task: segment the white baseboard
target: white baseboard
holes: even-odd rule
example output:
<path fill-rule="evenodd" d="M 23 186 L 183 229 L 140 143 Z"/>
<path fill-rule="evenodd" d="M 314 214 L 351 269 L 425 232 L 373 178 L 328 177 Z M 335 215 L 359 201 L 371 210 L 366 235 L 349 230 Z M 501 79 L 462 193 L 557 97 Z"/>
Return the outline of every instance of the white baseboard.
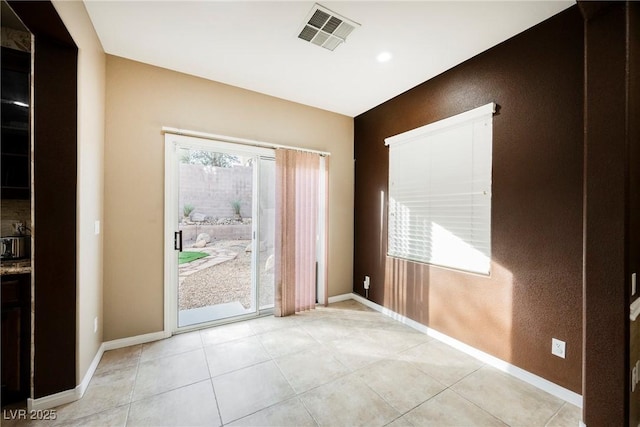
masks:
<path fill-rule="evenodd" d="M 104 342 L 101 344 L 89 368 L 85 374 L 81 383 L 74 388 L 51 395 L 35 399 L 31 398 L 27 399 L 27 407 L 29 411 L 49 409 L 78 400 L 84 395 L 105 351 L 121 348 L 133 345 L 141 344 L 168 338 L 171 334 L 162 330 L 161 332 L 152 333 L 120 339 Z"/>
<path fill-rule="evenodd" d="M 142 344 L 150 342 L 156 341 L 170 337 L 172 333 L 164 331 L 151 333 L 119 339 L 108 341 L 103 343 L 105 351 L 117 349 L 134 345 Z"/>
<path fill-rule="evenodd" d="M 28 411 L 49 409 L 78 400 L 80 397 L 78 387 L 76 388 L 35 399 L 29 398 L 27 400 L 27 407 Z"/>
<path fill-rule="evenodd" d="M 344 294 L 335 296 L 332 296 L 328 298 L 328 302 L 329 304 L 348 300 L 353 299 L 353 294 L 349 293 L 348 294 Z"/>
<path fill-rule="evenodd" d="M 105 350 L 103 342 L 100 346 L 80 384 L 73 389 L 36 399 L 31 398 L 27 399 L 27 407 L 29 411 L 34 410 L 41 410 L 48 409 L 72 402 L 82 398 L 95 372 Z"/>
<path fill-rule="evenodd" d="M 511 375 L 563 400 L 576 406 L 582 409 L 583 403 L 582 396 L 574 392 L 534 374 L 477 349 L 435 330 L 366 299 L 358 294 L 352 293 L 349 297 L 375 310 L 453 347 L 481 361 L 486 364 Z M 345 297 L 342 294 L 340 298 Z"/>
<path fill-rule="evenodd" d="M 95 372 L 104 353 L 106 344 L 102 343 L 99 348 L 81 382 L 76 388 L 79 392 L 79 399 L 83 396 Z"/>

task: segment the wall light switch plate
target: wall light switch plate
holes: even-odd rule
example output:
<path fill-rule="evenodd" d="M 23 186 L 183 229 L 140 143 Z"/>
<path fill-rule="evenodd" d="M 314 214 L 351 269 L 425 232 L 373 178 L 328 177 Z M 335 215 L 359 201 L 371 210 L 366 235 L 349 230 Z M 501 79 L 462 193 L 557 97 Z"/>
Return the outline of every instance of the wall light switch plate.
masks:
<path fill-rule="evenodd" d="M 553 338 L 552 339 L 552 354 L 562 358 L 565 358 L 566 354 L 566 343 L 563 341 Z"/>

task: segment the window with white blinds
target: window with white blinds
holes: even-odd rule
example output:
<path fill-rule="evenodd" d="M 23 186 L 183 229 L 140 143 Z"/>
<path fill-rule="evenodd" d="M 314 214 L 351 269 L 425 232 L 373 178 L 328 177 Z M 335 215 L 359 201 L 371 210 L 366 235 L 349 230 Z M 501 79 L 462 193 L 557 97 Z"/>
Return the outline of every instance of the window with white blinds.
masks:
<path fill-rule="evenodd" d="M 400 258 L 484 274 L 490 274 L 491 244 L 491 182 L 492 160 L 492 117 L 496 104 L 491 103 L 481 107 L 386 139 L 385 144 L 389 146 L 388 256 Z"/>

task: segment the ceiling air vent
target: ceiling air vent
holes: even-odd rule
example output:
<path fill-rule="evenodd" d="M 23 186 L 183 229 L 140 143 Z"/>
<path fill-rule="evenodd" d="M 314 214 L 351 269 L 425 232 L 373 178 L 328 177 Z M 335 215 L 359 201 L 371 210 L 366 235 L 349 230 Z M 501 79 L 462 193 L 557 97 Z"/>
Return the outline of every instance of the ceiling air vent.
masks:
<path fill-rule="evenodd" d="M 298 36 L 301 39 L 332 51 L 342 43 L 346 41 L 346 38 L 359 24 L 335 13 L 316 3 L 308 16 L 306 22 Z"/>

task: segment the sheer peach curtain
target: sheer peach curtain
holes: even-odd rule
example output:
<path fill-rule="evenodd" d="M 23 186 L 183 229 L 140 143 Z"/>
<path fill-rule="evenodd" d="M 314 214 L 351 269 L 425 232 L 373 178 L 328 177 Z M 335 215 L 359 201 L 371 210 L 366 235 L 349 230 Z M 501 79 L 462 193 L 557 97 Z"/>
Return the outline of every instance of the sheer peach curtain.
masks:
<path fill-rule="evenodd" d="M 319 154 L 282 149 L 277 149 L 276 154 L 276 203 L 275 248 L 276 252 L 275 275 L 275 316 L 284 316 L 315 308 L 316 298 L 316 272 L 319 199 L 320 169 L 320 158 Z"/>

